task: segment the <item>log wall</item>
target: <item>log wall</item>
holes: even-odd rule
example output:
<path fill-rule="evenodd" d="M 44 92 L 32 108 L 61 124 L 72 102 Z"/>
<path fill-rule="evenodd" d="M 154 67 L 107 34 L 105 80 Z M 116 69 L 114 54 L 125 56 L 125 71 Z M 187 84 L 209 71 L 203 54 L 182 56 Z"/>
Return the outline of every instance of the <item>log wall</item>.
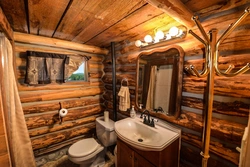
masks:
<path fill-rule="evenodd" d="M 210 152 L 211 156 L 208 163 L 210 167 L 228 166 L 233 167 L 237 166 L 239 162 L 239 154 L 236 150 L 236 146 L 240 146 L 245 126 L 246 126 L 250 108 L 250 72 L 239 76 L 229 78 L 218 76 L 215 77 L 214 91 L 213 114 L 211 129 L 211 133 Z M 204 103 L 203 97 L 205 92 L 206 78 L 198 78 L 189 76 L 184 71 L 183 84 L 183 88 L 181 106 L 182 110 L 179 119 L 170 122 L 181 128 L 182 132 L 181 162 L 183 166 L 201 166 L 201 160 L 200 151 L 201 151 Z M 221 56 L 219 60 L 219 68 L 225 70 L 230 64 L 234 64 L 237 69 L 242 67 L 249 62 L 250 52 L 250 46 L 249 42 L 250 38 L 250 16 L 248 16 L 245 21 L 240 24 L 223 42 L 219 48 Z M 127 78 L 129 83 L 132 104 L 135 103 L 136 65 L 136 59 L 141 52 L 148 51 L 148 48 L 139 49 L 134 46 L 134 40 L 126 43 L 116 43 L 116 49 L 117 83 L 116 87 L 119 93 L 120 83 L 123 78 Z M 247 5 L 240 6 L 236 9 L 228 8 L 219 9 L 216 3 L 213 10 L 202 11 L 203 18 L 201 22 L 206 32 L 213 28 L 218 28 L 218 37 L 223 33 L 230 23 L 233 23 L 241 14 Z M 191 64 L 195 65 L 200 71 L 203 66 L 204 48 L 202 44 L 189 34 L 184 40 L 175 44 L 180 46 L 185 50 L 184 65 L 187 66 Z M 113 106 L 112 89 L 112 69 L 110 56 L 104 60 L 104 69 L 105 73 L 103 81 L 107 90 L 104 95 L 105 103 L 106 107 L 111 111 Z M 166 116 L 158 113 L 153 113 L 153 115 L 163 120 L 167 120 Z M 196 25 L 192 30 L 199 35 Z M 121 114 L 128 115 L 128 113 L 119 111 Z M 157 47 L 152 50 L 157 50 Z"/>
<path fill-rule="evenodd" d="M 83 49 L 74 50 L 66 48 L 64 46 L 61 42 L 56 44 L 58 46 L 48 46 L 49 42 L 45 45 L 37 43 L 32 43 L 32 38 L 25 38 L 26 40 L 31 39 L 28 43 L 24 43 L 16 42 L 16 67 L 19 93 L 27 126 L 32 144 L 33 149 L 36 157 L 43 155 L 69 145 L 83 138 L 95 136 L 95 118 L 103 115 L 104 108 L 102 95 L 104 92 L 104 85 L 101 80 L 103 73 L 103 67 L 104 54 L 96 53 L 95 50 L 88 53 L 81 51 Z M 27 50 L 67 54 L 80 54 L 90 56 L 92 58 L 88 61 L 89 69 L 89 82 L 69 82 L 61 84 L 53 84 L 33 86 L 29 86 L 24 84 L 25 71 L 26 67 L 26 52 Z M 69 110 L 67 116 L 63 118 L 63 123 L 60 124 L 58 112 L 60 109 L 60 102 L 64 109 L 65 108 Z M 39 37 L 35 37 L 37 42 L 39 42 Z M 23 39 L 19 39 L 20 42 Z"/>

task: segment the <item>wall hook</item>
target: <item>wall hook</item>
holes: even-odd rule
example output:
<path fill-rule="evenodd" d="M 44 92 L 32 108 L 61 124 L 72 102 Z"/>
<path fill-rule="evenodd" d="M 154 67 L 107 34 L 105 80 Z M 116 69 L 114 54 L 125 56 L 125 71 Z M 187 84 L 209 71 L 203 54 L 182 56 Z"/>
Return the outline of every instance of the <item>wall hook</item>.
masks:
<path fill-rule="evenodd" d="M 250 12 L 250 8 L 248 7 L 235 23 L 229 25 L 229 26 L 226 30 L 216 42 L 216 38 L 218 30 L 216 29 L 211 29 L 209 32 L 209 36 L 206 34 L 199 20 L 198 16 L 193 16 L 192 19 L 196 24 L 204 39 L 201 38 L 192 31 L 191 30 L 188 32 L 201 42 L 205 47 L 205 62 L 203 70 L 199 73 L 195 67 L 196 66 L 190 65 L 189 67 L 185 67 L 185 70 L 191 75 L 198 77 L 207 77 L 207 82 L 205 96 L 206 102 L 206 107 L 204 110 L 204 128 L 202 138 L 202 149 L 201 154 L 203 158 L 202 161 L 202 166 L 207 167 L 207 164 L 209 156 L 209 149 L 211 130 L 212 113 L 213 105 L 214 83 L 214 78 L 215 74 L 221 76 L 232 77 L 244 73 L 250 69 L 250 63 L 248 63 L 242 68 L 234 73 L 230 73 L 235 66 L 231 65 L 223 72 L 218 68 L 219 52 L 219 46 L 222 42 L 247 16 Z"/>

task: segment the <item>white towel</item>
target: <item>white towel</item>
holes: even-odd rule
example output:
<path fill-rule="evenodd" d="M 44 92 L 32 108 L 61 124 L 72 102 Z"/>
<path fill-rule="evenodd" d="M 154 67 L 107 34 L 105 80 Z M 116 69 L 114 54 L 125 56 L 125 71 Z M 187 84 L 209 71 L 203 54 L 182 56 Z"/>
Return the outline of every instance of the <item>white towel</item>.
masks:
<path fill-rule="evenodd" d="M 127 111 L 128 108 L 130 108 L 130 98 L 129 87 L 121 86 L 120 90 L 118 94 L 118 95 L 120 99 L 119 100 L 119 110 L 123 111 Z"/>

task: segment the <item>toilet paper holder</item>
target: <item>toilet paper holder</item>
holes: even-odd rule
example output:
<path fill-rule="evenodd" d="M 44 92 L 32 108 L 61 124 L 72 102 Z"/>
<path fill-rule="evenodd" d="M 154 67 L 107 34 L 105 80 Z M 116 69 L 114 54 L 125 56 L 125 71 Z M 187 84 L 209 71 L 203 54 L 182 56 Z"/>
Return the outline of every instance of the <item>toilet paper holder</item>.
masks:
<path fill-rule="evenodd" d="M 60 124 L 64 123 L 63 122 L 63 118 L 67 115 L 68 111 L 67 109 L 63 108 L 63 104 L 60 102 L 59 101 L 60 107 L 59 114 L 58 112 Z"/>

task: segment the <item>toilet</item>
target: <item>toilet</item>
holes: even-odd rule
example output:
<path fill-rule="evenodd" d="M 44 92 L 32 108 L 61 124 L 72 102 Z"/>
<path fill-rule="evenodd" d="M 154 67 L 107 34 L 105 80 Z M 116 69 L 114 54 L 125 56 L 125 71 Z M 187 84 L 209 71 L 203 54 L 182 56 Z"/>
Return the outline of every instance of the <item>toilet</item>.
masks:
<path fill-rule="evenodd" d="M 75 163 L 80 165 L 80 167 L 100 167 L 104 166 L 105 162 L 105 156 L 107 147 L 116 144 L 117 137 L 115 132 L 114 129 L 114 121 L 110 120 L 107 122 L 104 121 L 104 117 L 100 117 L 96 118 L 96 132 L 98 140 L 98 141 L 93 138 L 89 138 L 81 140 L 77 142 L 70 146 L 68 150 L 68 156 L 69 160 Z"/>

